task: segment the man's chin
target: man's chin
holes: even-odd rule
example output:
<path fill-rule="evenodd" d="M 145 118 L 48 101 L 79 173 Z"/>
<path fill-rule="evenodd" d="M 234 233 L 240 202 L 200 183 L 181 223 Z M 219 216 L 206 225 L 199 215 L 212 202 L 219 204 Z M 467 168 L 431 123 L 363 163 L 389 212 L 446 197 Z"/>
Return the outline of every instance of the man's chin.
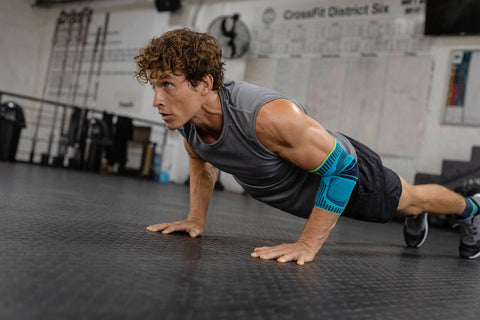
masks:
<path fill-rule="evenodd" d="M 166 128 L 169 130 L 176 130 L 180 128 L 182 126 L 175 123 L 171 123 L 165 122 Z"/>

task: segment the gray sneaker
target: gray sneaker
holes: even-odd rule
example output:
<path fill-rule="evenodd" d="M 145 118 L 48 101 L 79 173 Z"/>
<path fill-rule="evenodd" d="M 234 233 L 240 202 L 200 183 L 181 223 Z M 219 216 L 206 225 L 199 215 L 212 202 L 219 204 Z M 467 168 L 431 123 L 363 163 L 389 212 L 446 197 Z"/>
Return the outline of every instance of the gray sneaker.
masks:
<path fill-rule="evenodd" d="M 480 214 L 475 215 L 475 216 L 464 219 L 458 219 L 455 226 L 459 226 L 461 231 L 461 237 L 460 244 L 459 248 L 460 256 L 464 258 L 472 259 L 476 258 L 480 256 Z M 480 208 L 480 192 L 469 198 L 475 201 Z"/>
<path fill-rule="evenodd" d="M 403 232 L 405 241 L 407 246 L 413 248 L 418 248 L 423 245 L 427 237 L 428 231 L 428 217 L 427 213 L 416 215 L 409 215 L 405 216 L 404 227 Z"/>

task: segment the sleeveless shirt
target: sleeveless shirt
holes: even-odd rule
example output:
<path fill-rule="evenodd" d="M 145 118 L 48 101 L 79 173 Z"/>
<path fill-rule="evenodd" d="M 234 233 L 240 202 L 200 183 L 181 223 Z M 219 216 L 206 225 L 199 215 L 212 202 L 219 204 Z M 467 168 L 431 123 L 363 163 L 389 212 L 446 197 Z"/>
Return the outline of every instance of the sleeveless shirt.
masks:
<path fill-rule="evenodd" d="M 244 82 L 232 82 L 224 83 L 219 92 L 223 116 L 223 127 L 220 137 L 214 142 L 210 144 L 205 143 L 198 134 L 194 125 L 187 123 L 178 130 L 200 157 L 222 171 L 232 174 L 235 179 L 252 197 L 269 205 L 297 216 L 308 218 L 313 208 L 315 198 L 321 177 L 311 173 L 297 166 L 265 148 L 257 138 L 255 130 L 255 120 L 260 107 L 271 101 L 279 99 L 285 99 L 293 102 L 306 114 L 305 108 L 297 102 L 271 89 L 260 87 Z M 356 159 L 356 154 L 354 148 L 346 138 L 338 133 L 328 131 L 346 151 Z"/>

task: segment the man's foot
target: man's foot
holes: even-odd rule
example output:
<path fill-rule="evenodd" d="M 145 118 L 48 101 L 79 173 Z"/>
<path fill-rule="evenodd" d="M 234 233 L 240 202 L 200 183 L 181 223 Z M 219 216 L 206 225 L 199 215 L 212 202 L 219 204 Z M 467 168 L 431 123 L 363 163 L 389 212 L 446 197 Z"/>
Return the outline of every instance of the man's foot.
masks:
<path fill-rule="evenodd" d="M 461 237 L 459 249 L 460 256 L 464 258 L 472 259 L 476 258 L 480 256 L 480 215 L 478 212 L 475 216 L 464 219 L 458 219 L 455 226 L 459 226 L 461 230 Z M 472 200 L 476 202 L 476 204 L 480 206 L 480 193 L 471 197 Z"/>
<path fill-rule="evenodd" d="M 405 216 L 404 229 L 403 228 L 404 237 L 407 247 L 415 248 L 419 248 L 425 241 L 427 237 L 428 231 L 428 226 L 427 213 L 416 215 L 409 215 Z"/>

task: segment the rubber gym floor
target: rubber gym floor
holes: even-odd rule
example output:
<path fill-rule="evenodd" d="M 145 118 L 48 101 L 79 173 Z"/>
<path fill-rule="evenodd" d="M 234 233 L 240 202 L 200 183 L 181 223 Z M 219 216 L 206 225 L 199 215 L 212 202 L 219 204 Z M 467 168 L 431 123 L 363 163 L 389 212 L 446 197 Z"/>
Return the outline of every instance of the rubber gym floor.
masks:
<path fill-rule="evenodd" d="M 17 163 L 1 162 L 0 168 L 0 319 L 345 319 L 480 319 L 480 260 L 465 260 L 458 257 L 458 233 L 448 230 L 431 228 L 428 240 L 421 249 L 409 249 L 404 246 L 401 223 L 373 224 L 342 218 L 314 262 L 299 266 L 292 263 L 283 264 L 253 258 L 249 255 L 255 247 L 295 241 L 305 221 L 266 206 L 245 195 L 219 191 L 214 192 L 209 211 L 207 224 L 203 237 L 192 239 L 183 234 L 164 235 L 145 231 L 147 225 L 184 218 L 188 208 L 188 187 L 125 177 L 103 175 Z"/>

